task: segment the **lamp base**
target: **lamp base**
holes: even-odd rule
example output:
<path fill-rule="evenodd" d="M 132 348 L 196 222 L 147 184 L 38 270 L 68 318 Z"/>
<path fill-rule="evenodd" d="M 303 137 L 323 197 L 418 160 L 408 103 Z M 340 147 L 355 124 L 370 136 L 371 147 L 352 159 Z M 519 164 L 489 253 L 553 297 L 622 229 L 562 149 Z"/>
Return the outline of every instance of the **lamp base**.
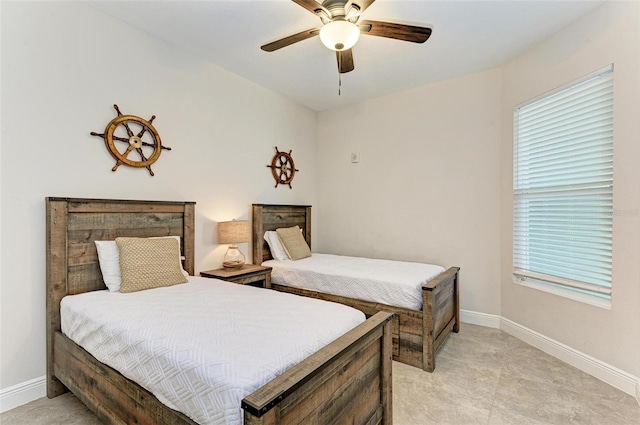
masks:
<path fill-rule="evenodd" d="M 240 260 L 236 260 L 234 261 L 224 261 L 223 264 L 222 264 L 224 268 L 237 269 L 239 269 L 243 267 L 245 263 L 244 261 Z"/>
<path fill-rule="evenodd" d="M 241 268 L 245 263 L 246 258 L 243 253 L 237 249 L 239 248 L 235 245 L 230 245 L 223 259 L 223 268 L 237 269 Z"/>

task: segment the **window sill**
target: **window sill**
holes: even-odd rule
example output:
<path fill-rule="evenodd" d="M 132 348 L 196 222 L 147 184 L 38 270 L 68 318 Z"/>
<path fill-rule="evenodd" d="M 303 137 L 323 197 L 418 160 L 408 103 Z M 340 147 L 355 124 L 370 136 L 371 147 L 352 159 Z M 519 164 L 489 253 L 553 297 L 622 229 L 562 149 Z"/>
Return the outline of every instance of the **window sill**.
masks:
<path fill-rule="evenodd" d="M 513 275 L 513 283 L 522 286 L 535 289 L 580 302 L 608 310 L 611 310 L 611 300 L 601 298 L 591 295 L 585 294 L 572 290 L 554 286 L 534 280 L 529 278 L 525 280 L 522 279 L 517 276 Z"/>

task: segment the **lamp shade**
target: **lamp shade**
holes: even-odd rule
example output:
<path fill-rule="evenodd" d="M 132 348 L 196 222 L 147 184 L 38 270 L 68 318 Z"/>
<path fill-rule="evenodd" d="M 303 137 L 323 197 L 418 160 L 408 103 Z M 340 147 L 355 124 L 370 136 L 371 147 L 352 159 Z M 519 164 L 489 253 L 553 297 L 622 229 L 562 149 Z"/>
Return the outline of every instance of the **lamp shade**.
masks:
<path fill-rule="evenodd" d="M 348 21 L 340 20 L 335 20 L 324 25 L 320 31 L 320 38 L 323 44 L 328 48 L 332 50 L 339 51 L 347 50 L 354 46 L 359 39 L 360 33 L 358 26 Z"/>
<path fill-rule="evenodd" d="M 246 220 L 239 220 L 237 221 L 218 222 L 218 240 L 219 244 L 232 244 L 250 242 L 250 231 L 249 222 Z"/>

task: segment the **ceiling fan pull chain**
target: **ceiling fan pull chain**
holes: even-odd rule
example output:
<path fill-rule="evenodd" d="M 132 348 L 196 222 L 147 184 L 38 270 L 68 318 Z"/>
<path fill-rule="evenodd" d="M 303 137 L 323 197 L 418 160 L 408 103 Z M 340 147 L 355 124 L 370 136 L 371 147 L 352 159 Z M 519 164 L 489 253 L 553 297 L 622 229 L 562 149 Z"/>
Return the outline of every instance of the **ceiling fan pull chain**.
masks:
<path fill-rule="evenodd" d="M 340 97 L 341 94 L 341 74 L 339 74 L 339 88 L 338 93 Z"/>

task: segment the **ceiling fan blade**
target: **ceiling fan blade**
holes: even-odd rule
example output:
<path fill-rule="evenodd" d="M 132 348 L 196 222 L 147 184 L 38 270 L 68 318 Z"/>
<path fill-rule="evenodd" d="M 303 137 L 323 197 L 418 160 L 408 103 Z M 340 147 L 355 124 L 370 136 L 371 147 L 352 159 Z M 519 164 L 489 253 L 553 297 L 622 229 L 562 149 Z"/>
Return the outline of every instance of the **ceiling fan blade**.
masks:
<path fill-rule="evenodd" d="M 352 49 L 341 51 L 336 51 L 337 62 L 338 64 L 339 73 L 347 73 L 354 70 L 354 62 L 353 58 Z"/>
<path fill-rule="evenodd" d="M 431 28 L 422 27 L 385 22 L 365 20 L 367 21 L 360 21 L 358 26 L 360 27 L 362 33 L 365 34 L 389 38 L 417 43 L 424 43 L 430 36 L 432 32 Z"/>
<path fill-rule="evenodd" d="M 292 1 L 306 9 L 311 12 L 318 15 L 317 11 L 320 10 L 325 12 L 328 17 L 332 16 L 331 15 L 329 11 L 324 7 L 323 8 L 322 4 L 314 0 L 292 0 Z"/>
<path fill-rule="evenodd" d="M 310 38 L 319 34 L 320 28 L 314 28 L 295 34 L 261 46 L 261 49 L 268 52 L 272 52 L 279 49 L 290 45 L 303 40 Z"/>

